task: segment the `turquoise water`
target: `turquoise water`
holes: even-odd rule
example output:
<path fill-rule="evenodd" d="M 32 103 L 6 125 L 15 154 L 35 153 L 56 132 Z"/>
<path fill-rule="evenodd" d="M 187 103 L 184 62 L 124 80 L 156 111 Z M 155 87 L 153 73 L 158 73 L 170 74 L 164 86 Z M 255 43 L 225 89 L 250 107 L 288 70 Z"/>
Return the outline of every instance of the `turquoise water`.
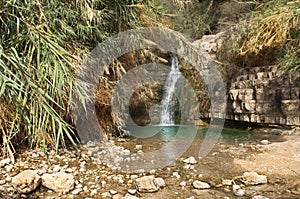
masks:
<path fill-rule="evenodd" d="M 176 135 L 185 138 L 185 136 L 192 137 L 195 133 L 195 138 L 198 139 L 204 139 L 207 134 L 207 132 L 208 128 L 198 127 L 196 126 L 170 125 L 168 126 L 155 126 L 133 127 L 128 127 L 127 129 L 131 133 L 132 137 L 143 139 L 159 139 L 163 141 L 167 141 L 175 137 Z M 255 136 L 245 130 L 244 132 L 243 130 L 229 129 L 223 128 L 222 132 L 219 137 L 219 142 L 224 142 L 249 141 L 255 139 Z"/>

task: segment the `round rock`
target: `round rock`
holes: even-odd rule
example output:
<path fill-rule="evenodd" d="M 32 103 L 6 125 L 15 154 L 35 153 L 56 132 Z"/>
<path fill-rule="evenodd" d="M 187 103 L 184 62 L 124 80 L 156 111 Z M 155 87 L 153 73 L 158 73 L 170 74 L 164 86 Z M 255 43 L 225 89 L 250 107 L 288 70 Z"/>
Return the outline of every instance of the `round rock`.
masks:
<path fill-rule="evenodd" d="M 44 174 L 42 177 L 42 184 L 43 186 L 56 192 L 63 193 L 67 193 L 74 188 L 75 183 L 73 175 L 65 173 L 66 172 L 57 172 L 59 173 L 49 174 Z"/>
<path fill-rule="evenodd" d="M 40 185 L 41 179 L 37 172 L 32 170 L 25 170 L 20 173 L 12 178 L 12 184 L 18 191 L 20 193 L 24 194 L 29 193 L 33 191 Z"/>

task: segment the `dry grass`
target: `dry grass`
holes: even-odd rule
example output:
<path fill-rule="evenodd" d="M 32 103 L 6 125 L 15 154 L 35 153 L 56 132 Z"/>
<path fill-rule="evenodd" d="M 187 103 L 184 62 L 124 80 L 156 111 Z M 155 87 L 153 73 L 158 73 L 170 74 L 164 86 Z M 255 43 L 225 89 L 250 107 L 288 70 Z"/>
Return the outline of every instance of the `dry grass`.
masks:
<path fill-rule="evenodd" d="M 273 47 L 283 47 L 287 41 L 291 39 L 291 29 L 295 27 L 295 25 L 299 24 L 300 14 L 299 16 L 300 10 L 295 8 L 296 2 L 293 4 L 288 4 L 285 6 L 279 8 L 279 10 L 269 16 L 260 15 L 256 18 L 251 21 L 247 29 L 248 32 L 239 50 L 239 54 L 243 56 L 249 54 L 257 54 L 261 52 L 264 48 Z"/>
<path fill-rule="evenodd" d="M 293 0 L 295 1 L 272 0 L 257 4 L 250 18 L 237 25 L 228 35 L 221 50 L 218 53 L 218 58 L 232 71 L 237 68 L 242 67 L 249 67 L 276 64 L 280 65 L 285 71 L 289 71 L 293 73 L 297 72 L 299 75 L 300 55 L 300 8 L 300 1 Z"/>
<path fill-rule="evenodd" d="M 14 134 L 14 133 L 10 131 L 12 122 L 14 121 L 14 111 L 15 113 L 13 106 L 7 104 L 3 102 L 0 102 L 0 143 L 2 143 L 1 149 L 7 149 L 5 150 L 1 150 L 3 156 L 7 156 L 8 157 L 14 162 L 14 147 L 11 138 L 15 136 L 11 135 Z"/>

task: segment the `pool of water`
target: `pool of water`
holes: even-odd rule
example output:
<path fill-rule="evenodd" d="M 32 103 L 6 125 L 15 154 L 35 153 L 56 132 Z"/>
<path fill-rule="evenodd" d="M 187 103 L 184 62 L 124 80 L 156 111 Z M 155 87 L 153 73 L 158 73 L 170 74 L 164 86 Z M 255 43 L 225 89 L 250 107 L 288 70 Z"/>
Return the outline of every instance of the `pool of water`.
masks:
<path fill-rule="evenodd" d="M 153 145 L 153 143 L 161 143 L 170 142 L 176 139 L 181 139 L 183 140 L 188 139 L 192 139 L 197 141 L 202 142 L 208 134 L 208 128 L 204 128 L 195 126 L 173 125 L 162 126 L 156 125 L 157 126 L 134 127 L 127 127 L 127 129 L 131 134 L 131 139 L 135 139 L 141 144 L 148 144 Z M 244 130 L 228 129 L 225 128 L 221 130 L 221 133 L 217 133 L 210 136 L 215 136 L 218 142 L 230 143 L 233 144 L 238 142 L 251 141 L 257 141 L 260 139 L 258 135 L 254 135 L 248 131 Z M 215 131 L 211 127 L 210 131 Z"/>
<path fill-rule="evenodd" d="M 201 128 L 197 126 L 171 125 L 166 126 L 155 126 L 133 127 L 128 127 L 127 129 L 131 134 L 130 141 L 125 144 L 127 149 L 134 150 L 136 145 L 142 145 L 142 152 L 147 153 L 154 152 L 153 157 L 161 158 L 168 157 L 168 159 L 175 159 L 181 156 L 187 156 L 204 157 L 214 149 L 217 144 L 233 145 L 237 146 L 242 143 L 255 142 L 259 140 L 249 132 L 245 131 L 231 129 L 205 128 Z"/>
<path fill-rule="evenodd" d="M 224 129 L 212 128 L 203 128 L 195 126 L 171 125 L 166 126 L 156 126 L 134 127 L 128 127 L 127 129 L 132 135 L 124 142 L 117 142 L 117 145 L 120 145 L 133 152 L 139 154 L 138 150 L 142 150 L 142 157 L 148 162 L 154 161 L 155 165 L 146 165 L 150 168 L 160 165 L 160 168 L 178 163 L 177 159 L 193 156 L 198 159 L 201 163 L 196 165 L 196 169 L 207 172 L 207 174 L 212 175 L 218 170 L 220 176 L 225 172 L 230 175 L 233 162 L 235 157 L 243 158 L 250 155 L 255 151 L 255 147 L 259 144 L 262 139 L 267 139 L 272 142 L 283 141 L 281 136 L 277 136 L 262 134 L 252 133 L 246 130 L 242 130 L 223 128 Z M 238 173 L 238 168 L 235 168 L 234 173 Z M 140 148 L 136 145 L 142 145 Z M 142 162 L 143 166 L 147 167 Z"/>

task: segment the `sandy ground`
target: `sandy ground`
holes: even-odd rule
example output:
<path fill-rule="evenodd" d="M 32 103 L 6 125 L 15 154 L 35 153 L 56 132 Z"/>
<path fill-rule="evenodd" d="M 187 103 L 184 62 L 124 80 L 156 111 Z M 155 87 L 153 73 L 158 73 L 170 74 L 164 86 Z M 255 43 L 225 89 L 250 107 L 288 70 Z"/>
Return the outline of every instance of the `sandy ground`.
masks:
<path fill-rule="evenodd" d="M 291 136 L 285 136 L 286 141 L 282 142 L 278 142 L 272 143 L 268 145 L 262 145 L 263 153 L 254 154 L 251 156 L 244 159 L 235 158 L 233 163 L 249 171 L 254 170 L 258 172 L 264 173 L 265 175 L 272 176 L 298 177 L 300 182 L 300 135 L 293 135 Z"/>

